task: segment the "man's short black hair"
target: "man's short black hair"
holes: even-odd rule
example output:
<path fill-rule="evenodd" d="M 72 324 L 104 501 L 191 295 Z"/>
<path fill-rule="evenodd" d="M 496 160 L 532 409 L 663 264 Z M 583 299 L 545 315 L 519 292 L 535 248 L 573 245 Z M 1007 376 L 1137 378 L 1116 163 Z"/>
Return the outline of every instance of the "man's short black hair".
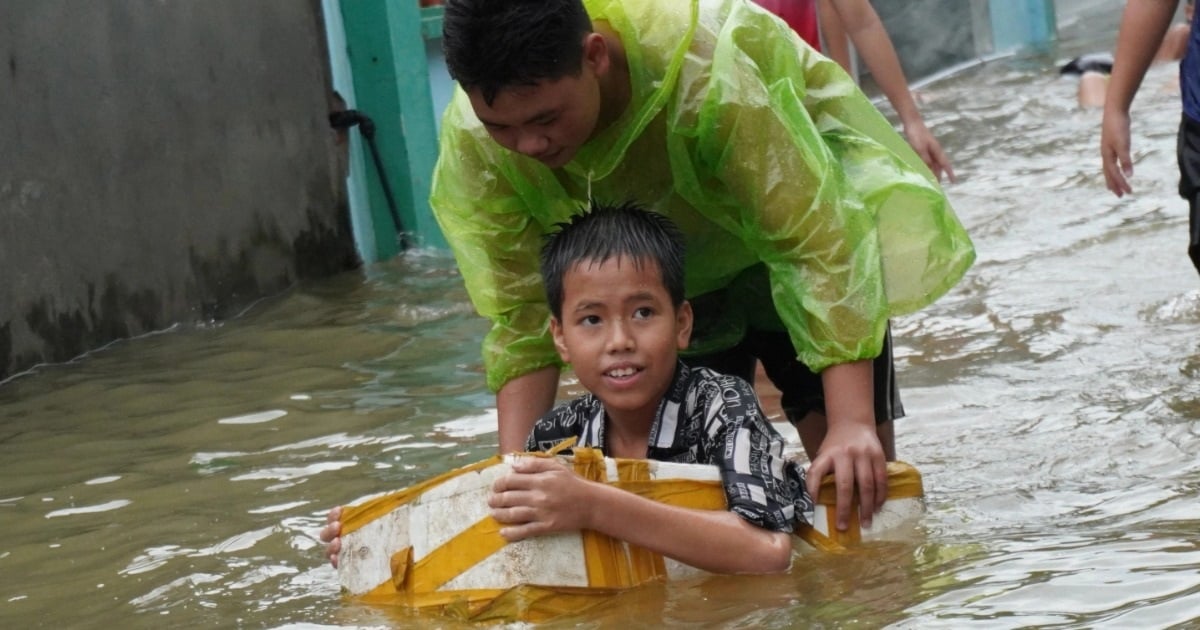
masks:
<path fill-rule="evenodd" d="M 501 89 L 578 75 L 582 67 L 583 39 L 592 29 L 591 22 L 581 0 L 446 0 L 443 21 L 443 47 L 450 75 L 466 90 L 480 89 L 484 99 L 490 106 Z"/>
<path fill-rule="evenodd" d="M 663 284 L 677 309 L 685 300 L 684 275 L 685 238 L 675 224 L 664 216 L 647 210 L 632 202 L 614 205 L 592 201 L 590 209 L 557 226 L 559 231 L 549 234 L 541 252 L 541 271 L 547 300 L 553 316 L 560 320 L 565 291 L 563 284 L 566 273 L 579 264 L 598 264 L 624 256 L 639 268 L 649 262 L 657 263 Z"/>

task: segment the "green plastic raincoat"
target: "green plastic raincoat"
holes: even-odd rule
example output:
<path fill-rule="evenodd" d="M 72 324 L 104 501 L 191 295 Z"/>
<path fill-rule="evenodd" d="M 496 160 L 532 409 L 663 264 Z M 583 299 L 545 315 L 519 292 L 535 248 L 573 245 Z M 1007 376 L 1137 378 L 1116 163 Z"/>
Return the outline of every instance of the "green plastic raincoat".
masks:
<path fill-rule="evenodd" d="M 888 318 L 922 309 L 955 285 L 975 259 L 972 244 L 931 173 L 892 126 L 838 66 L 809 47 L 781 20 L 743 0 L 584 0 L 592 19 L 607 22 L 620 36 L 631 72 L 632 98 L 622 117 L 583 146 L 570 164 L 554 171 L 491 140 L 459 88 L 444 116 L 430 204 L 454 252 L 475 308 L 494 323 L 482 346 L 489 387 L 496 390 L 511 379 L 560 362 L 548 333 L 549 314 L 539 276 L 538 257 L 544 234 L 586 206 L 588 195 L 607 201 L 635 200 L 673 219 L 687 236 L 687 295 L 719 295 L 720 312 L 710 316 L 703 352 L 734 345 L 748 325 L 788 330 L 799 359 L 814 370 L 879 355 Z"/>

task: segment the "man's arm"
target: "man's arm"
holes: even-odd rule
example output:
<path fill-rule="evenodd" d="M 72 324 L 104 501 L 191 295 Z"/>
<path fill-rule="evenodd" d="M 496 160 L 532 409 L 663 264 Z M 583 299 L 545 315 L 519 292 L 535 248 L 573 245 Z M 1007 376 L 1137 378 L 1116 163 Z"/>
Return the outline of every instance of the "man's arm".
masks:
<path fill-rule="evenodd" d="M 700 510 L 662 504 L 612 486 L 585 480 L 552 458 L 523 458 L 514 463 L 514 473 L 496 480 L 489 501 L 493 517 L 502 524 L 501 535 L 510 542 L 550 533 L 590 529 L 639 546 L 704 570 L 722 573 L 768 573 L 785 571 L 789 566 L 792 552 L 790 534 L 762 529 L 725 510 Z"/>
<path fill-rule="evenodd" d="M 1119 197 L 1133 191 L 1128 180 L 1134 173 L 1130 153 L 1130 127 L 1129 110 L 1137 90 L 1160 45 L 1178 5 L 1178 0 L 1130 0 L 1126 5 L 1119 31 L 1112 73 L 1108 85 L 1101 130 L 1101 154 L 1103 171 L 1108 189 Z"/>
<path fill-rule="evenodd" d="M 560 369 L 552 366 L 543 368 L 513 379 L 502 386 L 496 394 L 498 418 L 499 447 L 501 454 L 525 450 L 526 441 L 537 419 L 552 408 L 556 396 Z"/>
<path fill-rule="evenodd" d="M 834 8 L 840 21 L 839 26 L 854 44 L 860 56 L 900 118 L 906 136 L 910 144 L 940 182 L 944 173 L 952 183 L 955 179 L 951 165 L 940 144 L 927 128 L 912 96 L 891 40 L 878 15 L 867 0 L 827 0 Z"/>
<path fill-rule="evenodd" d="M 876 432 L 872 360 L 865 360 L 830 366 L 821 373 L 825 397 L 827 432 L 808 472 L 807 483 L 810 495 L 817 497 L 822 478 L 831 472 L 835 475 L 837 494 L 837 529 L 847 528 L 855 485 L 859 493 L 859 514 L 863 525 L 869 527 L 874 513 L 882 507 L 887 498 L 887 474 L 885 454 Z"/>

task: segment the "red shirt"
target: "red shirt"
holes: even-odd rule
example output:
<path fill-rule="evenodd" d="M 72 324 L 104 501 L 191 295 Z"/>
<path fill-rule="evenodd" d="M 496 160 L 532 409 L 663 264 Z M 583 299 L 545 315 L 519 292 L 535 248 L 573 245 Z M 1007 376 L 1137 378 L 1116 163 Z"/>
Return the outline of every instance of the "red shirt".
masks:
<path fill-rule="evenodd" d="M 820 50 L 820 41 L 816 5 L 816 0 L 755 0 L 756 3 L 782 18 L 786 22 L 808 43 L 815 49 Z"/>

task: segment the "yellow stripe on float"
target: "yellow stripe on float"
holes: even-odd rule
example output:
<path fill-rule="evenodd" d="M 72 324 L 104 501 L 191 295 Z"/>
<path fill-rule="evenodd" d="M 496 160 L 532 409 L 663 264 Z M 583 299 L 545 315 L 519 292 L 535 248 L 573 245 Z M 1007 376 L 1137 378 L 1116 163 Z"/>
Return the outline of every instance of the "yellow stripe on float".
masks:
<path fill-rule="evenodd" d="M 922 479 L 920 473 L 912 466 L 903 462 L 887 462 L 888 493 L 887 500 L 910 498 L 918 498 L 924 496 Z M 830 474 L 823 478 L 816 502 L 826 506 L 836 506 L 837 490 L 834 476 Z M 858 494 L 856 487 L 853 499 L 854 503 L 858 503 Z"/>
<path fill-rule="evenodd" d="M 619 588 L 632 585 L 632 576 L 624 543 L 594 530 L 582 530 L 581 535 L 585 567 L 587 571 L 589 587 L 600 588 Z M 601 451 L 589 448 L 579 448 L 574 450 L 573 466 L 576 474 L 587 480 L 603 483 L 607 483 L 607 468 Z"/>
<path fill-rule="evenodd" d="M 407 591 L 414 593 L 425 593 L 435 591 L 443 585 L 503 548 L 508 543 L 499 533 L 500 525 L 493 517 L 487 516 L 456 535 L 440 546 L 431 551 L 413 565 L 407 583 Z"/>
<path fill-rule="evenodd" d="M 641 584 L 651 581 L 665 578 L 667 574 L 664 560 L 661 554 L 636 545 L 625 543 L 628 549 L 632 578 L 635 584 Z M 650 482 L 649 462 L 645 460 L 622 459 L 617 461 L 618 480 L 623 483 L 632 482 Z"/>

